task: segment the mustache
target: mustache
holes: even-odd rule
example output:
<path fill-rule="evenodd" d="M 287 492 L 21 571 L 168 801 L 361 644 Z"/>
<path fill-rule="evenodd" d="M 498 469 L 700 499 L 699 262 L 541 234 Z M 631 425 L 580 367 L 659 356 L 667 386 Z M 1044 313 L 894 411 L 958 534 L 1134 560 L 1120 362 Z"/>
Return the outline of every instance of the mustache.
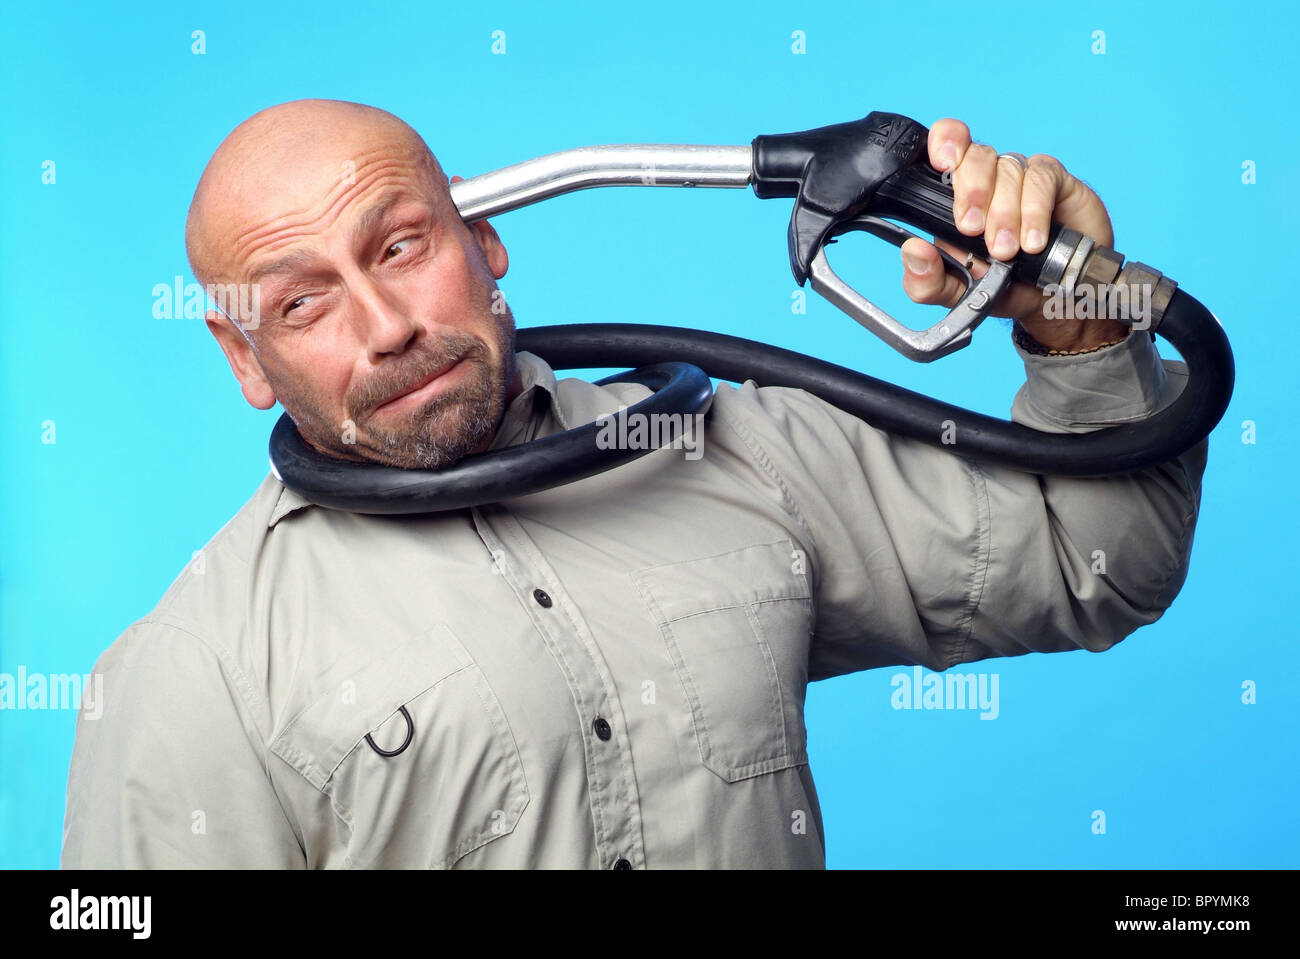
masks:
<path fill-rule="evenodd" d="M 403 357 L 400 365 L 394 361 L 372 374 L 349 405 L 355 409 L 372 411 L 438 371 L 445 370 L 466 357 L 482 352 L 484 347 L 481 341 L 471 334 L 458 331 Z"/>

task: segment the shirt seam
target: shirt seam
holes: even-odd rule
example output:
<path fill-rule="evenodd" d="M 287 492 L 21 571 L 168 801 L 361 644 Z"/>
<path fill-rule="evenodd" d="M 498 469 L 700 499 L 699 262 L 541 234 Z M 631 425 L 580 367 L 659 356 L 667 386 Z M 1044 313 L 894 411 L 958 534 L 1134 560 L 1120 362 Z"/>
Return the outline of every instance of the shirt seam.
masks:
<path fill-rule="evenodd" d="M 206 648 L 216 656 L 219 666 L 229 677 L 245 711 L 253 718 L 261 711 L 260 707 L 267 707 L 265 700 L 255 694 L 251 683 L 244 672 L 235 661 L 232 652 L 227 648 L 210 640 L 186 626 L 167 618 L 156 616 L 148 616 L 138 621 L 134 626 L 158 625 L 187 635 Z M 256 732 L 265 754 L 268 745 L 266 735 L 255 720 L 251 724 Z M 263 768 L 268 766 L 263 755 Z"/>
<path fill-rule="evenodd" d="M 985 476 L 978 463 L 967 458 L 962 459 L 975 504 L 976 518 L 976 532 L 967 597 L 966 607 L 957 623 L 959 638 L 943 666 L 944 670 L 965 660 L 973 633 L 975 618 L 987 585 L 988 571 L 991 561 L 991 508 Z"/>
<path fill-rule="evenodd" d="M 780 490 L 783 498 L 783 508 L 790 517 L 797 522 L 813 549 L 812 560 L 814 579 L 810 593 L 816 596 L 821 580 L 819 558 L 816 554 L 816 538 L 801 512 L 788 484 L 775 465 L 761 441 L 728 410 L 715 403 L 714 408 L 746 447 L 754 461 Z"/>
<path fill-rule="evenodd" d="M 269 713 L 269 705 L 262 697 L 257 696 L 248 677 L 235 661 L 233 654 L 228 648 L 209 639 L 182 624 L 155 615 L 139 620 L 136 626 L 155 625 L 170 629 L 190 637 L 214 655 L 224 678 L 231 680 L 227 688 L 233 689 L 236 697 L 237 711 L 245 713 L 256 736 L 256 751 L 269 787 L 278 798 L 279 793 L 269 762 L 270 751 L 267 737 L 260 727 L 255 717 L 261 712 Z M 291 826 L 300 846 L 304 840 L 292 818 L 286 815 L 286 820 Z"/>
<path fill-rule="evenodd" d="M 1199 498 L 1195 490 L 1183 458 L 1179 457 L 1170 464 L 1177 467 L 1182 491 L 1188 494 L 1189 506 L 1183 515 L 1181 530 L 1176 548 L 1171 553 L 1173 560 L 1160 588 L 1153 595 L 1150 609 L 1159 611 L 1160 616 L 1171 605 L 1181 587 L 1181 583 L 1172 598 L 1167 596 L 1169 588 L 1181 566 L 1180 557 L 1188 557 L 1187 562 L 1190 570 L 1190 551 L 1188 543 L 1194 531 L 1196 517 L 1199 511 Z"/>
<path fill-rule="evenodd" d="M 1141 421 L 1153 415 L 1150 402 L 1144 400 L 1110 408 L 1087 411 L 1087 418 L 1081 420 L 1079 410 L 1059 411 L 1041 404 L 1032 396 L 1027 394 L 1025 398 L 1026 405 L 1030 410 L 1051 423 L 1065 427 L 1078 426 L 1092 426 L 1101 427 Z"/>

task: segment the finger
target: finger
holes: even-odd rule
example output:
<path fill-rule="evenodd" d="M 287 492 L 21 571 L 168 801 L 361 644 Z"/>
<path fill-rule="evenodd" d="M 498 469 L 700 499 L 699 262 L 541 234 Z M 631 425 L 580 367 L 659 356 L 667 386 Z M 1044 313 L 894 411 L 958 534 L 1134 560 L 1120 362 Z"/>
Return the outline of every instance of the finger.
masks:
<path fill-rule="evenodd" d="M 1021 193 L 1020 214 L 1020 243 L 1025 252 L 1040 253 L 1046 245 L 1054 211 L 1064 183 L 1065 170 L 1055 158 L 1042 154 L 1037 154 L 1029 158 L 1029 165 L 1024 174 Z"/>
<path fill-rule="evenodd" d="M 1008 285 L 994 302 L 990 309 L 991 315 L 1009 317 L 1026 315 L 1036 311 L 1040 313 L 1046 296 L 1042 291 L 1031 285 L 1016 281 Z M 967 256 L 967 251 L 947 241 L 939 239 L 934 244 L 951 255 L 960 263 L 965 264 Z M 981 280 L 989 270 L 988 261 L 974 256 L 968 270 L 975 281 Z M 948 305 L 954 305 L 965 293 L 964 282 L 958 282 L 958 294 Z"/>
<path fill-rule="evenodd" d="M 955 259 L 958 263 L 966 265 L 969 251 L 949 241 L 936 238 L 933 244 Z M 970 265 L 966 267 L 976 281 L 988 271 L 988 263 L 983 259 L 972 255 Z"/>
<path fill-rule="evenodd" d="M 928 133 L 927 144 L 931 165 L 939 171 L 955 170 L 962 160 L 971 142 L 969 128 L 960 120 L 944 118 L 932 125 Z"/>
<path fill-rule="evenodd" d="M 1009 157 L 996 160 L 994 193 L 989 206 L 985 240 L 986 246 L 992 256 L 1001 260 L 1010 260 L 1019 249 L 1022 187 L 1025 171 L 1015 159 Z"/>
<path fill-rule="evenodd" d="M 994 193 L 997 170 L 996 151 L 987 144 L 972 143 L 967 150 L 953 177 L 954 205 L 954 220 L 960 232 L 969 236 L 976 236 L 983 233 L 986 225 L 988 208 Z"/>
<path fill-rule="evenodd" d="M 934 246 L 916 237 L 907 240 L 901 247 L 901 254 L 904 265 L 903 289 L 914 302 L 925 304 L 940 304 L 952 307 L 965 291 L 965 285 L 959 278 L 951 276 L 945 271 L 939 252 Z"/>

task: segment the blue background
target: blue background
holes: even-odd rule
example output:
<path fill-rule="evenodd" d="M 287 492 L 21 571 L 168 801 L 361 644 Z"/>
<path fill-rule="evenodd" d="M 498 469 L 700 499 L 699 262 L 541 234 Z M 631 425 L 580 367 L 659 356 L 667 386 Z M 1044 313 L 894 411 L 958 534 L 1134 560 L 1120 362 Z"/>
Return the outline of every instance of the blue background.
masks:
<path fill-rule="evenodd" d="M 1239 10 L 1178 2 L 1071 5 L 828 3 L 809 11 L 787 2 L 734 4 L 290 4 L 23 4 L 8 12 L 0 49 L 5 118 L 0 129 L 0 439 L 0 672 L 85 673 L 125 626 L 148 612 L 195 552 L 241 507 L 267 472 L 266 438 L 280 410 L 252 410 L 201 320 L 154 320 L 152 287 L 189 274 L 183 247 L 184 216 L 201 169 L 226 132 L 257 109 L 293 98 L 328 97 L 371 103 L 402 116 L 423 134 L 449 174 L 472 175 L 567 147 L 610 142 L 747 143 L 757 134 L 796 131 L 890 109 L 928 123 L 953 115 L 998 149 L 1053 153 L 1108 202 L 1120 251 L 1164 270 L 1217 313 L 1236 348 L 1239 384 L 1213 440 L 1189 579 L 1169 613 L 1101 657 L 1084 651 L 989 661 L 956 670 L 999 673 L 1001 715 L 891 709 L 890 668 L 815 684 L 807 694 L 811 763 L 823 805 L 830 866 L 1294 867 L 1300 864 L 1296 819 L 1295 416 L 1290 234 L 1298 214 L 1293 5 L 1260 2 Z M 756 202 L 750 191 L 625 189 L 576 193 L 496 218 L 512 264 L 502 283 L 520 326 L 593 321 L 657 322 L 730 332 L 816 355 L 1003 417 L 1024 374 L 1003 320 L 988 320 L 969 349 L 926 368 L 902 359 L 811 292 L 807 316 L 793 316 L 785 236 L 791 201 Z M 74 711 L 0 711 L 0 867 L 57 865 Z M 897 250 L 864 236 L 836 244 L 830 259 L 852 283 L 919 325 L 935 315 L 905 299 Z M 806 32 L 806 54 L 791 53 L 792 30 Z M 1241 703 L 1245 680 L 1258 684 L 1257 705 Z M 190 52 L 194 29 L 206 31 L 206 54 Z M 42 162 L 57 162 L 57 183 L 42 184 Z M 506 31 L 506 55 L 490 50 L 496 29 Z M 1095 809 L 1106 811 L 1106 834 L 1091 832 Z M 1257 164 L 1257 184 L 1242 184 L 1245 160 Z M 1093 30 L 1106 31 L 1106 53 L 1093 54 Z M 43 421 L 55 421 L 57 442 L 42 443 Z M 1243 443 L 1243 420 L 1256 423 L 1257 443 Z"/>

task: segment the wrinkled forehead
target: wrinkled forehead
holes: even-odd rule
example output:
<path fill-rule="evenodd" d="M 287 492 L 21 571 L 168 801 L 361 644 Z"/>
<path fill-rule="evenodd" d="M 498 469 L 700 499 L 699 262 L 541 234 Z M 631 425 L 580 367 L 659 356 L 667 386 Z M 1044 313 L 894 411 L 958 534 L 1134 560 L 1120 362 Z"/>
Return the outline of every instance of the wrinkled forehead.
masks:
<path fill-rule="evenodd" d="M 227 275 L 236 276 L 261 247 L 292 235 L 324 229 L 364 197 L 378 191 L 423 200 L 441 214 L 450 203 L 446 179 L 436 159 L 418 134 L 398 121 L 382 122 L 366 116 L 355 119 L 333 117 L 329 123 L 300 123 L 280 129 L 253 132 L 223 144 L 205 172 L 196 199 L 194 222 L 195 245 L 221 264 L 210 264 Z"/>
<path fill-rule="evenodd" d="M 440 171 L 422 142 L 414 143 L 402 137 L 351 136 L 347 137 L 323 137 L 315 142 L 281 144 L 279 149 L 262 150 L 233 174 L 239 181 L 230 183 L 228 204 L 223 204 L 233 220 L 254 229 L 266 222 L 286 217 L 321 219 L 340 212 L 347 202 L 376 188 L 387 187 L 425 194 L 432 200 Z"/>

